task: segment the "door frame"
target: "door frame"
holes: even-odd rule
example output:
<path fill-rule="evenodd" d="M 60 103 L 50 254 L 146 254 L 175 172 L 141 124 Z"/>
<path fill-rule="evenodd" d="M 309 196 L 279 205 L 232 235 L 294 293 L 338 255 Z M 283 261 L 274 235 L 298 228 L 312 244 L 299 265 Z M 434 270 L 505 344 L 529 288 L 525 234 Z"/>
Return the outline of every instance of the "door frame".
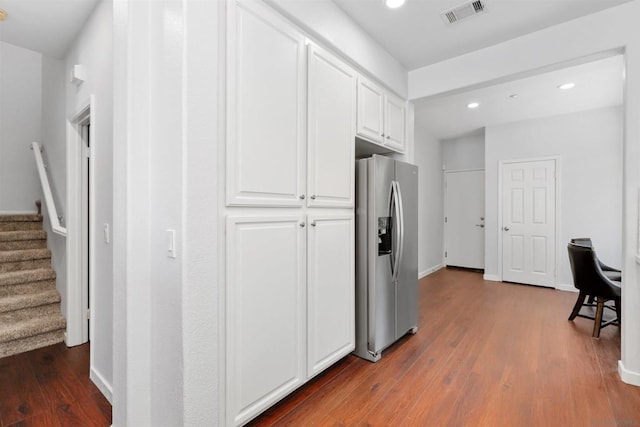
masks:
<path fill-rule="evenodd" d="M 83 133 L 89 123 L 89 139 L 91 147 L 95 146 L 95 96 L 91 95 L 67 121 L 67 282 L 66 287 L 67 329 L 65 339 L 67 347 L 83 344 L 93 337 L 94 322 L 90 321 L 87 308 L 94 307 L 95 259 L 95 167 L 94 150 L 90 149 L 88 172 L 83 163 L 87 154 L 83 149 Z M 83 225 L 83 207 L 88 205 L 88 240 L 82 235 Z M 89 256 L 85 263 L 84 254 L 88 248 Z M 83 183 L 87 183 L 89 192 L 83 190 Z M 93 352 L 90 352 L 90 363 L 93 367 Z M 89 275 L 84 274 L 88 267 Z"/>
<path fill-rule="evenodd" d="M 447 226 L 445 222 L 444 223 L 444 218 L 448 218 L 447 205 L 447 174 L 451 173 L 470 172 L 484 172 L 485 176 L 484 185 L 485 183 L 485 205 L 484 209 L 485 213 L 485 224 L 487 224 L 486 217 L 486 168 L 471 168 L 469 169 L 460 169 L 444 170 L 443 179 L 443 203 L 444 201 L 443 210 L 444 217 L 443 220 L 443 241 L 442 264 L 443 266 L 447 266 L 447 262 L 445 255 L 447 240 Z M 485 248 L 483 248 L 483 255 L 485 258 L 485 268 L 486 266 L 486 225 L 485 227 Z"/>
<path fill-rule="evenodd" d="M 560 264 L 560 256 L 562 249 L 562 245 L 560 237 L 561 233 L 560 223 L 561 219 L 560 205 L 561 199 L 560 191 L 561 187 L 561 155 L 553 155 L 551 156 L 545 156 L 525 158 L 509 159 L 502 159 L 498 161 L 498 197 L 497 228 L 498 252 L 497 256 L 498 266 L 498 281 L 503 282 L 503 237 L 502 233 L 503 223 L 503 171 L 504 165 L 510 164 L 552 160 L 555 161 L 555 236 L 555 247 L 553 284 L 552 286 L 558 290 L 558 267 Z"/>

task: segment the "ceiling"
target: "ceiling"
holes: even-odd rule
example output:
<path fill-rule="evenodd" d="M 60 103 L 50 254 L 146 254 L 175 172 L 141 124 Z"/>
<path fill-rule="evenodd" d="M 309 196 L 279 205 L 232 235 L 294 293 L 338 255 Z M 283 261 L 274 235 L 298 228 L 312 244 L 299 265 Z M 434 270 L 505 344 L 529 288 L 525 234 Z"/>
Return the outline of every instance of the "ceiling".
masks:
<path fill-rule="evenodd" d="M 462 4 L 464 0 L 406 0 L 405 5 L 397 9 L 390 9 L 386 7 L 383 0 L 332 0 L 374 39 L 405 66 L 406 70 L 412 70 L 480 49 L 623 3 L 631 0 L 484 0 L 486 12 L 452 24 L 445 23 L 439 13 Z"/>
<path fill-rule="evenodd" d="M 81 30 L 90 14 L 100 0 L 0 0 L 0 8 L 8 12 L 5 21 L 0 21 L 0 40 L 11 44 L 42 53 L 48 56 L 60 59 L 64 56 L 77 34 Z"/>
<path fill-rule="evenodd" d="M 623 101 L 623 73 L 624 67 L 622 54 L 613 57 L 492 86 L 469 91 L 440 98 L 426 99 L 415 101 L 415 124 L 426 129 L 437 139 L 452 139 L 472 133 L 483 127 L 517 121 L 564 114 L 598 108 L 621 105 Z M 567 82 L 575 83 L 575 88 L 568 90 L 559 90 L 558 86 Z M 470 102 L 478 102 L 480 106 L 474 109 L 466 108 Z M 515 99 L 509 96 L 516 94 Z"/>

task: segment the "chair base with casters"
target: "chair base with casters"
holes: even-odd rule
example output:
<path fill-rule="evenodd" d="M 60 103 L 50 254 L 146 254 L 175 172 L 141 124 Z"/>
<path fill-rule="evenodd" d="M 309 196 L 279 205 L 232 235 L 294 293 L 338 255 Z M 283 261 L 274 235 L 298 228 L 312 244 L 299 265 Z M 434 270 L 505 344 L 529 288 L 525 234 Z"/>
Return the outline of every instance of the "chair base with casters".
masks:
<path fill-rule="evenodd" d="M 594 325 L 592 337 L 599 338 L 601 329 L 607 326 L 612 325 L 620 326 L 620 312 L 621 300 L 616 299 L 611 300 L 587 295 L 586 293 L 581 291 L 575 304 L 572 312 L 568 319 L 569 321 L 573 321 L 576 317 L 580 317 L 592 320 L 594 320 Z M 614 311 L 616 314 L 616 318 L 603 322 L 603 314 L 605 308 Z M 595 307 L 596 309 L 595 317 L 585 314 L 580 313 L 581 308 L 586 306 L 587 307 Z M 604 304 L 609 301 L 614 301 L 614 307 Z M 589 297 L 589 301 L 585 302 L 586 297 Z"/>

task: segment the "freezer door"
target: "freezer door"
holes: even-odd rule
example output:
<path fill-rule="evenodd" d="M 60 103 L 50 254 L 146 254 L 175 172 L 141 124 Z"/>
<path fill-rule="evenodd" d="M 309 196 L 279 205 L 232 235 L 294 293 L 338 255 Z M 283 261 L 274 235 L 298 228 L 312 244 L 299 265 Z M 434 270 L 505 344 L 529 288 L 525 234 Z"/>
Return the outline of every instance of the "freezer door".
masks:
<path fill-rule="evenodd" d="M 396 162 L 396 172 L 395 179 L 398 183 L 399 190 L 402 207 L 402 228 L 403 232 L 401 238 L 402 251 L 398 269 L 396 288 L 397 308 L 395 338 L 403 336 L 408 331 L 417 326 L 418 318 L 417 302 L 418 298 L 418 170 L 416 166 L 401 162 Z"/>
<path fill-rule="evenodd" d="M 395 174 L 395 161 L 389 158 L 375 155 L 370 160 L 369 175 L 368 179 L 369 183 L 369 241 L 374 243 L 374 248 L 369 247 L 369 279 L 368 312 L 369 334 L 368 343 L 370 352 L 378 353 L 395 341 L 396 335 L 395 317 L 396 313 L 396 297 L 395 286 L 392 281 L 391 258 L 394 254 L 387 250 L 389 246 L 394 247 L 393 240 L 395 233 L 391 211 L 392 184 Z"/>

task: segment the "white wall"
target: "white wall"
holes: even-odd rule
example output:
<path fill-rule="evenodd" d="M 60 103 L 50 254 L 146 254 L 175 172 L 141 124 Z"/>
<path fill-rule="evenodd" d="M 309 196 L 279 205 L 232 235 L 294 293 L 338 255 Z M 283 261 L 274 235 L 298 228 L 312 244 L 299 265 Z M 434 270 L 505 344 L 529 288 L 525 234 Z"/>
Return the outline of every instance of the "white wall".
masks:
<path fill-rule="evenodd" d="M 86 79 L 80 86 L 72 85 L 66 77 L 66 117 L 70 117 L 77 113 L 86 103 L 91 95 L 95 95 L 95 110 L 91 112 L 91 124 L 94 134 L 94 139 L 91 143 L 94 166 L 95 187 L 92 195 L 95 205 L 95 221 L 92 225 L 96 237 L 95 256 L 95 276 L 92 315 L 94 330 L 91 347 L 92 359 L 91 375 L 103 392 L 109 397 L 113 375 L 113 250 L 111 244 L 105 243 L 102 237 L 103 223 L 111 224 L 113 211 L 112 171 L 113 165 L 113 34 L 112 1 L 102 1 L 91 15 L 66 56 L 65 61 L 65 76 L 70 76 L 72 68 L 75 64 L 83 64 L 86 70 Z"/>
<path fill-rule="evenodd" d="M 640 0 L 633 1 L 533 33 L 490 47 L 409 72 L 409 98 L 413 99 L 440 94 L 469 87 L 494 83 L 539 70 L 560 68 L 569 61 L 582 60 L 604 52 L 625 52 L 625 80 L 623 198 L 623 276 L 621 341 L 622 347 L 618 373 L 625 382 L 640 385 L 640 338 L 636 332 L 640 327 L 640 262 L 635 262 L 638 251 L 638 189 L 640 185 L 640 123 L 637 119 L 640 115 L 640 39 L 637 35 L 637 18 L 640 14 Z"/>
<path fill-rule="evenodd" d="M 420 278 L 442 266 L 443 260 L 443 199 L 444 199 L 441 143 L 426 130 L 416 125 L 415 130 L 415 149 L 414 162 L 419 168 L 419 262 L 418 269 Z"/>
<path fill-rule="evenodd" d="M 485 138 L 484 129 L 479 133 L 454 139 L 442 140 L 443 163 L 447 171 L 485 169 Z"/>
<path fill-rule="evenodd" d="M 489 127 L 486 131 L 486 210 L 485 275 L 498 277 L 498 240 L 501 235 L 498 220 L 498 161 L 504 160 L 554 156 L 560 156 L 559 194 L 561 204 L 556 208 L 560 218 L 559 228 L 557 262 L 558 272 L 556 286 L 573 286 L 566 247 L 570 239 L 576 237 L 591 237 L 600 259 L 613 266 L 622 266 L 622 112 L 620 107 L 614 107 Z"/>
<path fill-rule="evenodd" d="M 0 41 L 0 212 L 32 212 L 36 210 L 34 202 L 42 197 L 34 157 L 30 148 L 31 142 L 41 140 L 42 58 L 42 54 L 6 43 Z"/>

